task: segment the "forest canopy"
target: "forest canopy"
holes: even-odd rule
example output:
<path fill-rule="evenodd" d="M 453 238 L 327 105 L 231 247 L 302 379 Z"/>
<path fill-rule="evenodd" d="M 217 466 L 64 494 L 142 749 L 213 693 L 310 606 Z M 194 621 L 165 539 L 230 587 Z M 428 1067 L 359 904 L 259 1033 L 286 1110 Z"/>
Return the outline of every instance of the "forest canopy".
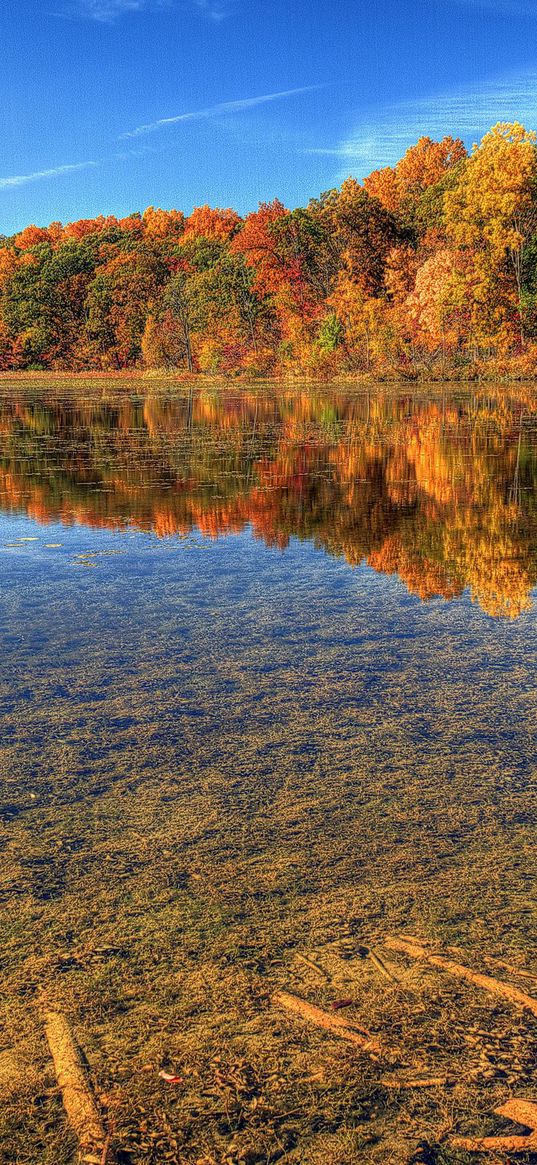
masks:
<path fill-rule="evenodd" d="M 329 376 L 347 372 L 413 376 L 423 372 L 468 374 L 484 365 L 531 374 L 537 373 L 537 136 L 518 124 L 499 123 L 468 153 L 460 139 L 422 137 L 395 166 L 376 170 L 361 183 L 351 177 L 302 208 L 288 210 L 278 199 L 243 217 L 232 210 L 199 206 L 190 215 L 152 207 L 119 220 L 111 215 L 43 227 L 31 225 L 12 237 L 0 237 L 0 370 L 118 370 L 139 368 L 268 375 L 289 372 Z"/>

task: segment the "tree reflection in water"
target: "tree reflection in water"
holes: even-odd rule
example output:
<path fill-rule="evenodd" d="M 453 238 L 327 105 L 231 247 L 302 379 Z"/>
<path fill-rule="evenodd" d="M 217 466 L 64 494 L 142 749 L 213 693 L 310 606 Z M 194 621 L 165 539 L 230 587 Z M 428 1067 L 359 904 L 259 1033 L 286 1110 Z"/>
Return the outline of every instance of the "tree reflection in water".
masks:
<path fill-rule="evenodd" d="M 2 385 L 1 406 L 0 506 L 4 511 L 23 512 L 41 522 L 58 521 L 110 528 L 133 526 L 166 539 L 196 529 L 214 538 L 249 527 L 265 544 L 285 549 L 292 537 L 308 541 L 353 565 L 366 561 L 375 571 L 398 575 L 410 592 L 425 601 L 437 595 L 450 599 L 466 590 L 490 616 L 516 617 L 531 604 L 531 592 L 537 583 L 537 419 L 530 393 L 490 389 L 480 392 L 434 387 L 432 392 L 381 389 L 357 392 L 306 387 L 244 389 L 207 387 L 191 392 L 158 385 L 46 380 Z"/>

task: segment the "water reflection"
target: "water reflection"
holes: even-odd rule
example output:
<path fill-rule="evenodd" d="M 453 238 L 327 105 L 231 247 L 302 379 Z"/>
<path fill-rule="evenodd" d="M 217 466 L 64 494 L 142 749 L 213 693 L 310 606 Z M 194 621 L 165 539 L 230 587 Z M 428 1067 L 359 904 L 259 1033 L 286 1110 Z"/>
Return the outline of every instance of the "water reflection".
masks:
<path fill-rule="evenodd" d="M 537 584 L 537 419 L 530 393 L 437 391 L 432 394 L 380 390 L 360 393 L 307 390 L 206 390 L 172 395 L 158 386 L 133 390 L 72 383 L 12 391 L 5 383 L 0 401 L 0 507 L 7 512 L 23 512 L 42 523 L 57 521 L 112 528 L 132 525 L 165 538 L 197 529 L 214 538 L 250 527 L 255 537 L 284 550 L 292 537 L 308 541 L 353 565 L 365 561 L 378 572 L 398 575 L 410 592 L 425 601 L 437 595 L 450 600 L 467 589 L 488 615 L 516 617 L 531 604 L 531 591 Z"/>

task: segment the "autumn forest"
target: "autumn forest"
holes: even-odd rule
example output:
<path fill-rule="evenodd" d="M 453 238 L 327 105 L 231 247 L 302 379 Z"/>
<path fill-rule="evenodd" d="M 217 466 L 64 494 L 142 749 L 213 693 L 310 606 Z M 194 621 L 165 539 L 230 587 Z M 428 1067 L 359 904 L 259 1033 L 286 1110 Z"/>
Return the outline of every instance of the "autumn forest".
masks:
<path fill-rule="evenodd" d="M 28 227 L 12 237 L 0 237 L 0 370 L 94 370 L 153 369 L 216 374 L 275 375 L 295 372 L 320 377 L 370 373 L 378 377 L 536 375 L 537 366 L 537 138 L 518 123 L 496 125 L 468 155 L 461 139 L 422 137 L 395 166 L 374 171 L 361 183 L 352 178 L 292 212 L 276 199 L 243 218 L 236 211 L 199 206 L 187 218 L 178 210 L 149 209 L 122 219 L 108 217 Z"/>

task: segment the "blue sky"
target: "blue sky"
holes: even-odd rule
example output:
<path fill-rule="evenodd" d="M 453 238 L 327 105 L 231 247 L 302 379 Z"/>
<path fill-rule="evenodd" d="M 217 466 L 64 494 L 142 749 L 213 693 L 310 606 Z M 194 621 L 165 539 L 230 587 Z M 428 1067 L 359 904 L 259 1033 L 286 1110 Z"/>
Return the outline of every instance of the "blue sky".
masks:
<path fill-rule="evenodd" d="M 102 213 L 124 214 L 151 205 L 189 209 L 205 202 L 246 211 L 276 196 L 294 207 L 353 173 L 359 178 L 376 166 L 395 161 L 420 134 L 459 133 L 470 144 L 496 121 L 516 118 L 537 129 L 537 0 L 201 0 L 2 0 L 0 14 L 2 131 L 0 135 L 0 233 L 9 234 L 30 222 L 69 221 Z"/>

